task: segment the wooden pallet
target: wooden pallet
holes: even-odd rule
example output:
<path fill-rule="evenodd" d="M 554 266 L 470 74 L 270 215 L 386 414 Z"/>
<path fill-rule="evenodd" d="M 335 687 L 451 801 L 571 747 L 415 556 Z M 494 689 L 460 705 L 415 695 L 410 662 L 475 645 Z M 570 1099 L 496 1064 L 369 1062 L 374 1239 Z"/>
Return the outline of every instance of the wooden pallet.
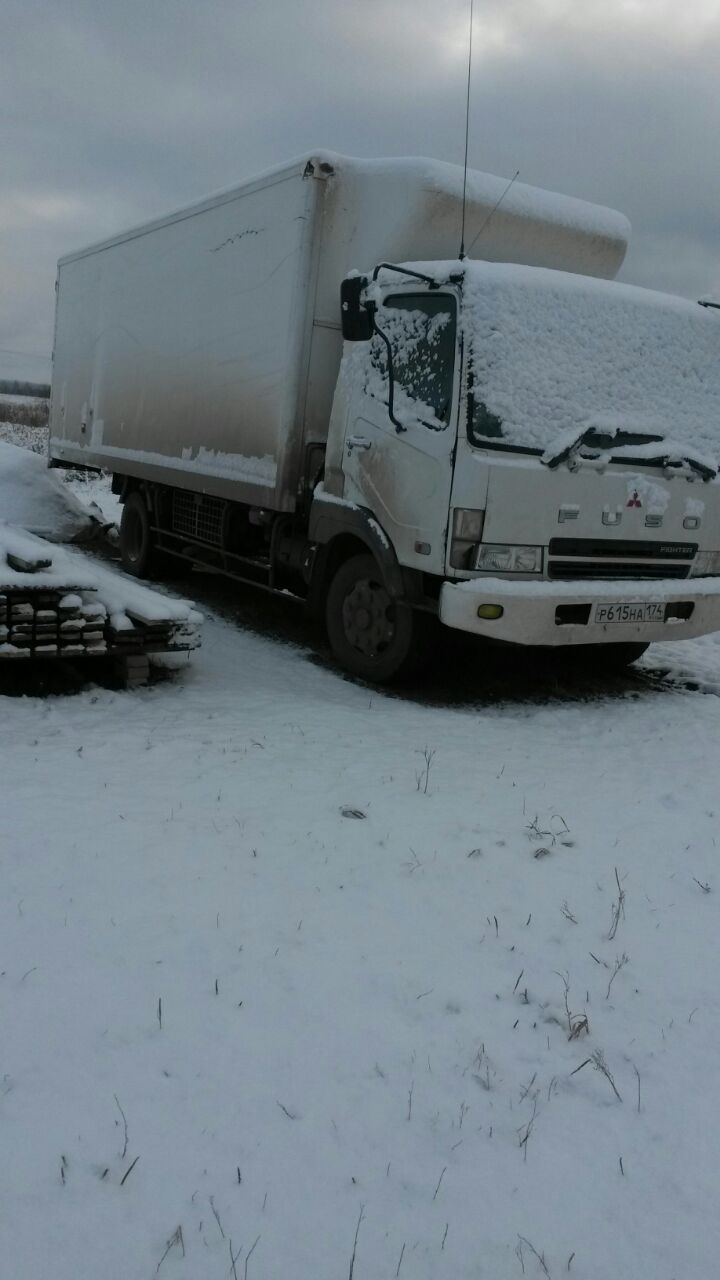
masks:
<path fill-rule="evenodd" d="M 184 622 L 131 617 L 132 627 L 115 627 L 102 602 L 93 601 L 87 587 L 50 590 L 46 587 L 0 588 L 0 658 L 25 658 L 118 656 L 180 651 L 196 647 L 200 640 L 193 629 Z"/>

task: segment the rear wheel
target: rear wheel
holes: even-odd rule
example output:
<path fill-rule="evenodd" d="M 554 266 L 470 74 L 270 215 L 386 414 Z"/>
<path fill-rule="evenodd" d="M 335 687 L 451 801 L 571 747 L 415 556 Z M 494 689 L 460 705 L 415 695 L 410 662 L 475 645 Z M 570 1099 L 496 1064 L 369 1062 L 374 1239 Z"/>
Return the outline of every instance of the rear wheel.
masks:
<path fill-rule="evenodd" d="M 152 576 L 154 565 L 154 542 L 150 520 L 150 515 L 143 494 L 136 490 L 129 494 L 124 504 L 120 524 L 120 549 L 122 565 L 126 572 L 141 579 Z"/>
<path fill-rule="evenodd" d="M 408 605 L 395 599 L 389 592 L 378 564 L 370 554 L 353 556 L 341 565 L 332 579 L 326 599 L 326 624 L 328 636 L 335 657 L 345 669 L 372 682 L 383 683 L 413 675 L 419 671 L 431 655 L 434 618 L 414 610 Z"/>

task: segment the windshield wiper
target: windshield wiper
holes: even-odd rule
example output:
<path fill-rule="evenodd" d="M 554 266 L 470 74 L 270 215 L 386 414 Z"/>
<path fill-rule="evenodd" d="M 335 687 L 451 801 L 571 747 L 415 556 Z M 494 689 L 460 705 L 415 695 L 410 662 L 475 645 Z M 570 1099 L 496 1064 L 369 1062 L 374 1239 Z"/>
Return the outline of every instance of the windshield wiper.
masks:
<path fill-rule="evenodd" d="M 613 445 L 616 449 L 626 447 L 633 444 L 641 445 L 663 443 L 664 437 L 660 435 L 629 431 L 625 428 L 613 436 L 594 427 L 590 427 L 579 433 L 575 439 L 554 453 L 547 452 L 541 456 L 541 462 L 551 469 L 555 469 L 564 462 L 568 460 L 584 445 L 601 452 L 608 452 L 612 455 Z M 667 469 L 681 469 L 686 466 L 707 482 L 716 478 L 718 470 L 689 454 L 677 452 L 644 457 L 638 460 L 650 465 L 660 465 Z"/>
<path fill-rule="evenodd" d="M 707 482 L 715 479 L 719 470 L 703 463 L 693 457 L 683 453 L 674 455 L 661 455 L 657 457 L 643 459 L 643 461 L 653 464 L 659 464 L 668 469 L 674 469 L 681 470 L 685 465 Z"/>
<path fill-rule="evenodd" d="M 541 458 L 542 463 L 551 469 L 555 469 L 570 458 L 584 445 L 601 452 L 611 452 L 613 446 L 618 447 L 633 443 L 641 444 L 660 443 L 664 438 L 660 435 L 630 431 L 625 429 L 613 435 L 596 427 L 589 427 L 584 429 L 571 441 L 553 453 L 546 451 Z"/>

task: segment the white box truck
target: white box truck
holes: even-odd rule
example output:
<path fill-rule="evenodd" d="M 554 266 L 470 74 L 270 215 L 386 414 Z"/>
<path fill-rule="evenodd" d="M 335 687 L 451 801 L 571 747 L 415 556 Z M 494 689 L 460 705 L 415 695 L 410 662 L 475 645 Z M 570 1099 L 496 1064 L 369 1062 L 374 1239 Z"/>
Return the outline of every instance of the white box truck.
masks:
<path fill-rule="evenodd" d="M 626 250 L 630 225 L 615 211 L 474 172 L 459 167 L 423 159 L 355 160 L 319 152 L 59 261 L 49 444 L 51 464 L 109 469 L 123 504 L 120 538 L 123 566 L 141 577 L 199 563 L 272 591 L 294 593 L 323 613 L 334 655 L 350 671 L 375 681 L 387 681 L 421 664 L 438 623 L 494 640 L 529 646 L 565 646 L 614 666 L 632 662 L 651 641 L 692 637 L 720 628 L 720 423 L 720 316 L 715 309 L 614 282 Z M 457 257 L 463 216 L 467 256 Z"/>

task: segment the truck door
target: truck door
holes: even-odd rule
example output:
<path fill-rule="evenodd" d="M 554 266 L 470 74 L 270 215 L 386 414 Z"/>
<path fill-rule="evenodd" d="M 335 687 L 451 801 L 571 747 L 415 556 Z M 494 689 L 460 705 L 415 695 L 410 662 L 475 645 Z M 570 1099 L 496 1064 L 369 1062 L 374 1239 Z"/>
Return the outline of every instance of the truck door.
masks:
<path fill-rule="evenodd" d="M 387 343 L 376 333 L 369 345 L 359 343 L 349 358 L 355 362 L 352 397 L 344 444 L 344 497 L 371 511 L 391 540 L 401 564 L 436 574 L 443 572 L 459 392 L 457 326 L 457 297 L 451 292 L 415 290 L 411 293 L 388 291 L 376 315 L 377 326 L 386 335 Z M 389 415 L 389 357 L 392 362 L 395 423 Z"/>

